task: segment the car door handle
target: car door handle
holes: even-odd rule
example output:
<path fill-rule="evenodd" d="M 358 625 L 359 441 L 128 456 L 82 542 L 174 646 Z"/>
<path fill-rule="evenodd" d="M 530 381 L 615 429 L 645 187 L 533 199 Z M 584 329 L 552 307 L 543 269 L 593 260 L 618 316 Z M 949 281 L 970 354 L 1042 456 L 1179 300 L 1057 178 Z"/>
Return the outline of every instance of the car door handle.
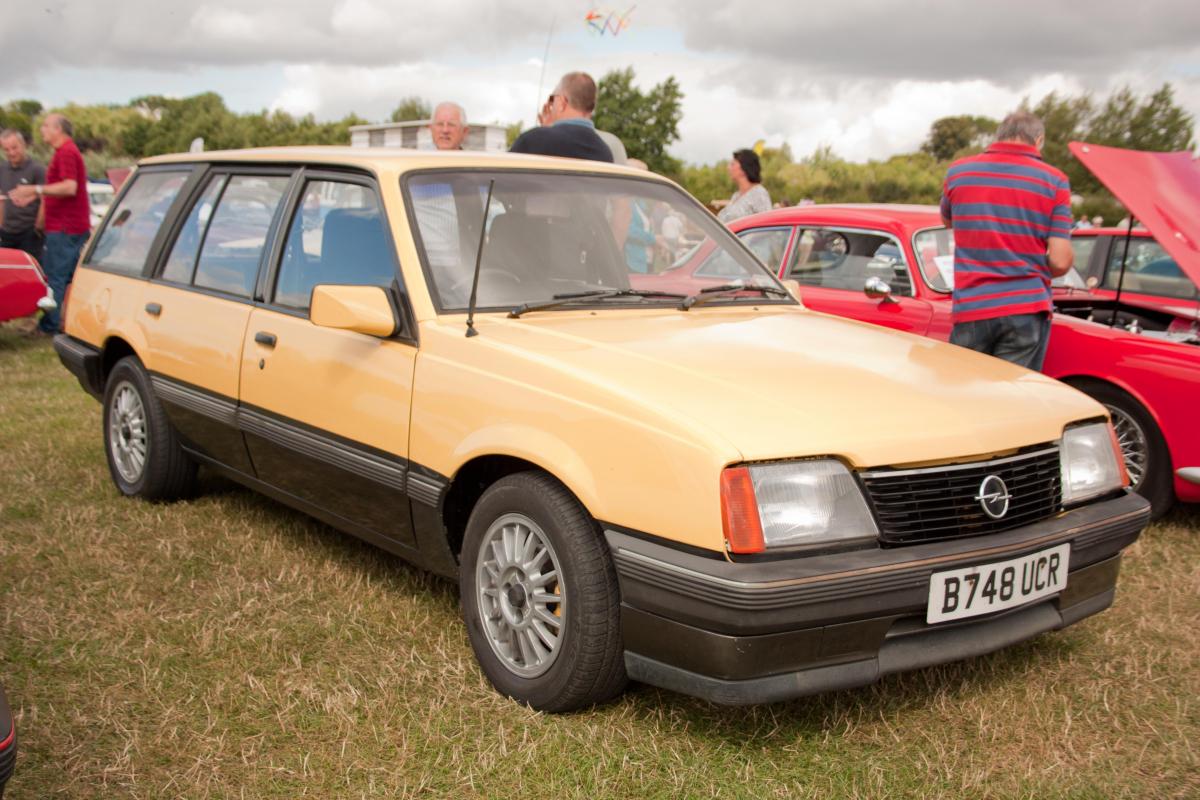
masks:
<path fill-rule="evenodd" d="M 145 305 L 145 311 L 152 316 L 158 317 L 162 311 L 162 306 L 158 303 L 152 302 Z"/>
<path fill-rule="evenodd" d="M 278 339 L 275 334 L 260 331 L 256 333 L 254 338 L 256 343 L 263 345 L 270 348 L 274 348 Z"/>

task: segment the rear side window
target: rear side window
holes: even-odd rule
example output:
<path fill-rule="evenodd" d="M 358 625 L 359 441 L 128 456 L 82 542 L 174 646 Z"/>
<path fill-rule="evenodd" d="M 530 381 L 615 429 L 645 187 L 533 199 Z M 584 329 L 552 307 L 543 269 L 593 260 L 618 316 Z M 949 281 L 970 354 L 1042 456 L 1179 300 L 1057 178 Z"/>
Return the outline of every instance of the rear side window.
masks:
<path fill-rule="evenodd" d="M 376 194 L 369 186 L 339 181 L 314 180 L 307 183 L 290 224 L 275 294 L 275 303 L 299 309 L 308 309 L 313 287 L 322 284 L 391 286 L 396 274 L 396 262 Z"/>
<path fill-rule="evenodd" d="M 148 254 L 167 213 L 188 176 L 188 171 L 155 171 L 136 174 L 133 183 L 128 189 L 102 231 L 88 259 L 89 265 L 124 274 L 141 275 Z"/>
<path fill-rule="evenodd" d="M 218 198 L 228 176 L 218 175 L 212 178 L 200 198 L 191 209 L 173 245 L 161 277 L 166 280 L 187 284 L 191 282 L 193 273 L 200 248 Z"/>
<path fill-rule="evenodd" d="M 194 285 L 248 298 L 252 295 L 262 253 L 272 221 L 283 198 L 290 179 L 285 176 L 260 176 L 236 175 L 229 178 L 205 232 L 195 272 Z"/>

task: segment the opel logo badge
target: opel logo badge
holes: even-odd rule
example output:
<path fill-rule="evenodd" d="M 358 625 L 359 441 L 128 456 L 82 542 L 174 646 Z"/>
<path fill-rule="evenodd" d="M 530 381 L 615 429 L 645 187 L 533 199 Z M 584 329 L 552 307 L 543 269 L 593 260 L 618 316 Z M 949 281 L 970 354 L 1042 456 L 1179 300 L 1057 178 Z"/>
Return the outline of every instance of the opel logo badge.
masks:
<path fill-rule="evenodd" d="M 998 475 L 989 475 L 981 483 L 977 494 L 974 499 L 979 502 L 983 512 L 993 519 L 999 519 L 1005 516 L 1008 510 L 1011 497 L 1003 480 Z"/>

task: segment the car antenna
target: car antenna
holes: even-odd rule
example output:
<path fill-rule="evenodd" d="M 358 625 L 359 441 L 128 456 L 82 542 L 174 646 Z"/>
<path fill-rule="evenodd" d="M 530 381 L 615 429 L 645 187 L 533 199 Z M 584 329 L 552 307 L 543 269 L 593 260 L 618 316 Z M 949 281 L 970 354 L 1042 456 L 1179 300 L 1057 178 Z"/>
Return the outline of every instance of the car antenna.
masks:
<path fill-rule="evenodd" d="M 493 177 L 489 182 L 487 196 L 483 208 L 483 216 L 476 259 L 474 268 L 471 293 L 469 299 L 466 337 L 470 338 L 479 334 L 474 326 L 474 315 L 477 299 L 477 290 L 481 264 L 481 257 L 487 230 L 487 220 L 495 182 Z"/>
<path fill-rule="evenodd" d="M 1114 302 L 1114 306 L 1112 315 L 1110 319 L 1110 328 L 1115 327 L 1119 314 L 1119 307 L 1124 278 L 1126 273 L 1126 266 L 1132 233 L 1135 221 L 1132 212 L 1129 217 L 1128 225 L 1125 237 L 1120 269 Z"/>

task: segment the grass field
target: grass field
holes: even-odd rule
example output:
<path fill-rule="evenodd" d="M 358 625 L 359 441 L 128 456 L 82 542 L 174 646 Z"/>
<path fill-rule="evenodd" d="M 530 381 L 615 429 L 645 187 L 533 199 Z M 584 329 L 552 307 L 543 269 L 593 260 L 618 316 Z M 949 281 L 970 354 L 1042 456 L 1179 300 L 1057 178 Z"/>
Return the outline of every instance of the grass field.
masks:
<path fill-rule="evenodd" d="M 20 757 L 6 798 L 225 798 L 493 797 L 604 798 L 745 797 L 1200 798 L 1200 509 L 1179 510 L 1147 531 L 1127 553 L 1116 604 L 1107 613 L 1000 654 L 887 679 L 873 687 L 753 709 L 729 709 L 638 685 L 613 705 L 564 717 L 536 714 L 494 694 L 476 667 L 459 617 L 456 588 L 286 508 L 211 477 L 199 499 L 167 506 L 120 499 L 109 480 L 102 453 L 99 406 L 58 363 L 50 346 L 0 326 L 0 678 L 19 721 Z"/>

